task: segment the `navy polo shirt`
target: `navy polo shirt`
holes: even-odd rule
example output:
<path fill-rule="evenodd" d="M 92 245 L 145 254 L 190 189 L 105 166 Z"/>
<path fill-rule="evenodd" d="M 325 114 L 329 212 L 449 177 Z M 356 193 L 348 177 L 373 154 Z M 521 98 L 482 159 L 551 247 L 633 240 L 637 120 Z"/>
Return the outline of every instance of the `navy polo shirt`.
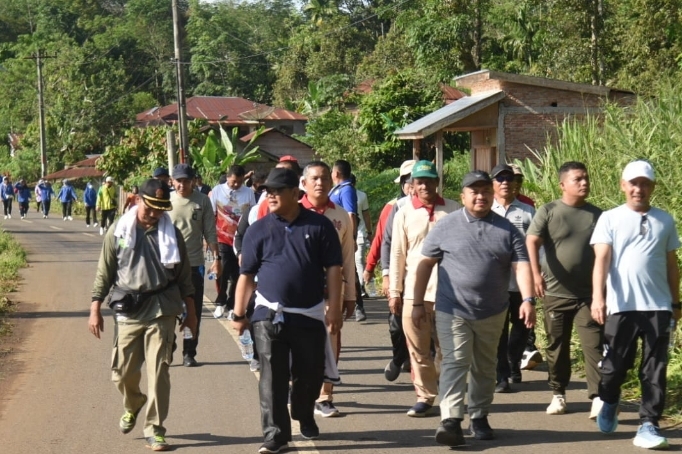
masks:
<path fill-rule="evenodd" d="M 301 209 L 297 218 L 291 223 L 273 213 L 267 215 L 250 226 L 243 239 L 242 250 L 241 274 L 255 274 L 258 278 L 258 290 L 268 301 L 281 303 L 284 307 L 310 308 L 318 304 L 324 299 L 325 268 L 343 265 L 339 236 L 331 221 L 324 216 L 309 210 Z M 269 309 L 259 306 L 252 316 L 252 322 L 265 320 Z M 301 315 L 285 314 L 285 321 L 295 321 L 309 318 Z"/>

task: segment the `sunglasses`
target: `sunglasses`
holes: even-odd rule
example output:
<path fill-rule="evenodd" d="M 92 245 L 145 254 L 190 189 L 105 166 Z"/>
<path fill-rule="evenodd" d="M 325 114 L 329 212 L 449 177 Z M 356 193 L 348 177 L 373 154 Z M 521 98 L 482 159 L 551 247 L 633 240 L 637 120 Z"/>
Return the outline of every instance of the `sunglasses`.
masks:
<path fill-rule="evenodd" d="M 283 194 L 286 189 L 287 188 L 268 188 L 265 190 L 267 195 L 272 195 L 277 196 Z"/>
<path fill-rule="evenodd" d="M 513 182 L 514 180 L 514 176 L 512 175 L 497 175 L 497 176 L 493 178 L 499 183 L 508 182 Z"/>
<path fill-rule="evenodd" d="M 640 230 L 640 234 L 641 236 L 645 236 L 647 233 L 647 226 L 646 224 L 648 220 L 647 215 L 642 215 L 641 217 Z"/>

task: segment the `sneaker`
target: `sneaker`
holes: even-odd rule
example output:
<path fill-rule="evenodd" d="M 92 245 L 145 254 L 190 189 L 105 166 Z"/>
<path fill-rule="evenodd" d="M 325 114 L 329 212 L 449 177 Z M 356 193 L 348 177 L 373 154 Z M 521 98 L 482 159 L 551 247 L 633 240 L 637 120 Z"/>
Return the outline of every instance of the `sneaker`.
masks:
<path fill-rule="evenodd" d="M 357 322 L 361 322 L 366 320 L 367 318 L 366 313 L 364 309 L 360 307 L 356 307 L 355 314 L 356 323 Z"/>
<path fill-rule="evenodd" d="M 512 372 L 509 382 L 515 384 L 522 383 L 522 375 L 520 371 L 518 372 Z"/>
<path fill-rule="evenodd" d="M 535 368 L 539 364 L 543 362 L 542 356 L 540 352 L 536 350 L 532 351 L 524 351 L 521 361 L 520 368 L 522 370 L 531 370 Z"/>
<path fill-rule="evenodd" d="M 565 395 L 553 395 L 552 401 L 548 407 L 547 406 L 546 413 L 549 415 L 560 415 L 566 413 L 566 406 Z"/>
<path fill-rule="evenodd" d="M 196 367 L 198 366 L 198 362 L 192 357 L 186 354 L 183 358 L 183 366 L 186 367 Z"/>
<path fill-rule="evenodd" d="M 214 318 L 218 319 L 222 317 L 224 317 L 223 316 L 225 312 L 225 306 L 217 305 L 215 310 L 213 314 Z"/>
<path fill-rule="evenodd" d="M 639 426 L 637 433 L 633 441 L 634 446 L 649 449 L 665 449 L 669 448 L 668 440 L 659 434 L 659 428 L 651 422 L 645 422 Z"/>
<path fill-rule="evenodd" d="M 63 221 L 66 221 L 67 219 L 67 217 L 63 217 Z"/>
<path fill-rule="evenodd" d="M 234 319 L 234 312 L 231 308 L 228 312 L 226 317 L 228 321 L 233 321 Z"/>
<path fill-rule="evenodd" d="M 425 402 L 418 402 L 407 412 L 407 416 L 414 417 L 425 417 L 431 415 L 433 412 L 433 406 Z"/>
<path fill-rule="evenodd" d="M 469 433 L 477 440 L 492 440 L 495 438 L 493 429 L 490 426 L 488 422 L 487 416 L 484 417 L 472 419 L 470 421 Z"/>
<path fill-rule="evenodd" d="M 128 434 L 134 429 L 136 422 L 137 414 L 139 413 L 139 409 L 138 412 L 132 413 L 134 412 L 126 411 L 120 419 L 119 424 L 120 431 L 124 434 Z"/>
<path fill-rule="evenodd" d="M 43 219 L 47 219 L 48 216 L 47 215 L 43 215 Z"/>
<path fill-rule="evenodd" d="M 602 407 L 596 419 L 599 430 L 603 433 L 607 434 L 615 432 L 618 426 L 618 403 L 612 404 L 606 403 L 608 402 L 603 402 Z M 638 433 L 639 436 L 639 430 Z"/>
<path fill-rule="evenodd" d="M 8 218 L 11 219 L 12 218 L 11 214 L 8 214 Z"/>
<path fill-rule="evenodd" d="M 402 369 L 393 362 L 394 361 L 390 361 L 387 365 L 384 370 L 384 375 L 386 379 L 390 382 L 392 382 L 396 380 L 400 374 L 401 370 Z"/>
<path fill-rule="evenodd" d="M 441 422 L 435 433 L 435 438 L 437 443 L 451 447 L 461 446 L 465 445 L 465 441 L 461 427 L 461 420 L 454 418 L 448 418 L 441 421 Z"/>
<path fill-rule="evenodd" d="M 22 221 L 25 217 L 24 215 L 21 215 L 21 216 Z"/>
<path fill-rule="evenodd" d="M 495 388 L 494 391 L 496 393 L 510 393 L 513 391 L 512 390 L 507 379 L 502 379 L 497 383 Z"/>
<path fill-rule="evenodd" d="M 272 440 L 271 441 L 267 441 L 262 444 L 258 451 L 259 453 L 264 454 L 275 454 L 280 452 L 288 448 L 288 442 L 279 442 Z"/>
<path fill-rule="evenodd" d="M 597 417 L 600 412 L 603 405 L 603 401 L 598 397 L 594 397 L 592 401 L 591 409 L 589 417 L 589 419 L 594 420 L 596 420 Z"/>
<path fill-rule="evenodd" d="M 96 227 L 98 226 L 98 223 L 96 222 L 94 222 L 93 226 Z"/>
<path fill-rule="evenodd" d="M 86 228 L 90 228 L 90 224 L 86 224 Z"/>
<path fill-rule="evenodd" d="M 68 216 L 67 218 L 69 221 L 73 221 L 73 220 L 72 216 Z"/>
<path fill-rule="evenodd" d="M 104 233 L 104 228 L 102 227 L 100 227 L 99 232 L 100 235 L 103 235 Z"/>
<path fill-rule="evenodd" d="M 169 444 L 165 441 L 165 437 L 162 435 L 154 435 L 156 436 L 146 438 L 146 446 L 151 448 L 152 451 L 166 451 L 170 448 Z"/>
<path fill-rule="evenodd" d="M 334 406 L 332 402 L 328 401 L 324 401 L 322 402 L 316 402 L 315 405 L 314 414 L 320 416 L 327 418 L 328 417 L 337 417 L 340 413 L 336 407 Z"/>
<path fill-rule="evenodd" d="M 410 373 L 411 371 L 411 365 L 410 360 L 406 360 L 402 365 L 401 369 L 404 372 Z"/>
<path fill-rule="evenodd" d="M 299 422 L 300 426 L 300 433 L 304 439 L 311 440 L 319 438 L 319 429 L 314 420 L 308 422 Z"/>
<path fill-rule="evenodd" d="M 5 220 L 9 218 L 8 217 L 6 214 L 4 217 Z"/>
<path fill-rule="evenodd" d="M 251 372 L 255 372 L 260 371 L 260 365 L 259 360 L 253 359 L 252 359 L 249 364 L 249 367 Z"/>

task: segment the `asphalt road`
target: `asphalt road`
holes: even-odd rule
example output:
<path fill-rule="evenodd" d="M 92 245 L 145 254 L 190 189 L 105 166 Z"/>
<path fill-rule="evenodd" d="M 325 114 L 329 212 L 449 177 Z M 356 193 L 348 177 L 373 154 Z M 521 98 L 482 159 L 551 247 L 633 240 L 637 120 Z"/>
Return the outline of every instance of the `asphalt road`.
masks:
<path fill-rule="evenodd" d="M 28 252 L 29 267 L 23 270 L 20 290 L 10 298 L 20 303 L 14 317 L 15 333 L 3 346 L 12 348 L 12 353 L 5 358 L 0 376 L 0 454 L 46 453 L 115 453 L 146 452 L 140 426 L 127 436 L 118 433 L 118 419 L 122 413 L 121 398 L 109 379 L 113 320 L 105 316 L 105 332 L 99 341 L 87 331 L 88 306 L 101 240 L 97 230 L 86 229 L 84 221 L 63 222 L 60 218 L 43 220 L 32 212 L 27 220 L 4 220 L 2 228 L 13 233 Z M 378 454 L 383 453 L 443 453 L 450 449 L 435 444 L 433 436 L 440 418 L 409 419 L 405 413 L 416 399 L 407 373 L 391 384 L 383 378 L 383 369 L 390 357 L 385 300 L 367 301 L 368 321 L 360 324 L 350 320 L 344 326 L 340 368 L 344 384 L 336 388 L 335 403 L 342 413 L 340 418 L 318 419 L 322 437 L 312 442 L 295 435 L 289 452 Z M 201 368 L 184 368 L 176 364 L 171 368 L 172 394 L 167 439 L 175 450 L 194 453 L 256 453 L 262 440 L 256 377 L 241 358 L 233 334 L 225 320 L 213 320 L 210 303 L 205 304 L 198 358 Z M 546 370 L 524 372 L 524 383 L 514 386 L 514 394 L 496 395 L 490 419 L 498 439 L 485 442 L 468 438 L 465 452 L 522 453 L 538 450 L 544 453 L 638 452 L 631 441 L 638 424 L 636 406 L 624 406 L 618 431 L 610 436 L 601 435 L 587 416 L 589 408 L 583 381 L 578 377 L 568 392 L 568 415 L 547 416 L 544 411 L 551 397 L 546 385 Z M 674 450 L 682 450 L 682 433 L 674 428 L 666 431 Z M 207 297 L 214 297 L 207 281 Z"/>

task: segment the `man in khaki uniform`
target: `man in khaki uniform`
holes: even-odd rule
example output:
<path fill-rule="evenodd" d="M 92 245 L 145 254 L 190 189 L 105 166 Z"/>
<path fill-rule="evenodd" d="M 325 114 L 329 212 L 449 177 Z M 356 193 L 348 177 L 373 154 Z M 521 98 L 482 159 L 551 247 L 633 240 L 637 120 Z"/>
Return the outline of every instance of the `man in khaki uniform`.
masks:
<path fill-rule="evenodd" d="M 423 241 L 438 220 L 461 207 L 457 202 L 440 197 L 437 191 L 439 179 L 435 165 L 431 162 L 422 160 L 415 163 L 412 173 L 414 195 L 395 215 L 393 227 L 389 271 L 389 306 L 392 313 L 398 314 L 402 312 L 403 329 L 406 337 L 413 375 L 413 382 L 417 395 L 417 402 L 406 414 L 412 417 L 424 417 L 431 413 L 434 401 L 438 393 L 438 375 L 431 354 L 432 339 L 436 347 L 436 361 L 440 362 L 440 352 L 434 329 L 434 307 L 437 283 L 437 276 L 435 269 L 428 284 L 424 303 L 416 308 L 425 310 L 425 321 L 416 324 L 412 316 L 416 267 L 422 257 L 421 252 Z"/>
<path fill-rule="evenodd" d="M 306 193 L 300 201 L 303 208 L 314 211 L 327 217 L 333 224 L 338 234 L 341 245 L 343 262 L 342 269 L 343 284 L 341 297 L 338 301 L 343 301 L 343 308 L 347 318 L 354 312 L 356 290 L 355 285 L 355 263 L 354 259 L 355 249 L 352 226 L 349 215 L 342 207 L 331 202 L 329 195 L 332 181 L 330 167 L 321 161 L 313 161 L 306 166 L 303 173 L 302 181 Z M 324 417 L 334 417 L 339 415 L 339 411 L 333 404 L 333 383 L 324 383 L 319 397 L 315 407 L 315 414 Z M 341 346 L 341 331 L 335 334 L 329 333 L 336 362 L 338 362 Z"/>
<path fill-rule="evenodd" d="M 194 309 L 190 264 L 182 235 L 165 211 L 172 210 L 168 185 L 158 180 L 146 180 L 140 188 L 137 205 L 118 220 L 114 227 L 108 230 L 104 240 L 95 279 L 89 321 L 89 331 L 99 339 L 104 327 L 100 306 L 109 293 L 110 308 L 115 312 L 115 331 L 112 364 L 112 379 L 123 396 L 124 413 L 119 422 L 120 431 L 127 434 L 134 428 L 138 413 L 147 402 L 144 435 L 148 446 L 154 451 L 166 451 L 170 446 L 166 443 L 164 421 L 169 411 L 170 383 L 169 368 L 172 358 L 176 317 L 182 315 L 185 305 L 187 314 L 179 329 L 189 327 L 194 335 L 197 322 Z M 148 364 L 147 370 L 148 396 L 140 390 L 141 369 L 146 360 Z"/>

